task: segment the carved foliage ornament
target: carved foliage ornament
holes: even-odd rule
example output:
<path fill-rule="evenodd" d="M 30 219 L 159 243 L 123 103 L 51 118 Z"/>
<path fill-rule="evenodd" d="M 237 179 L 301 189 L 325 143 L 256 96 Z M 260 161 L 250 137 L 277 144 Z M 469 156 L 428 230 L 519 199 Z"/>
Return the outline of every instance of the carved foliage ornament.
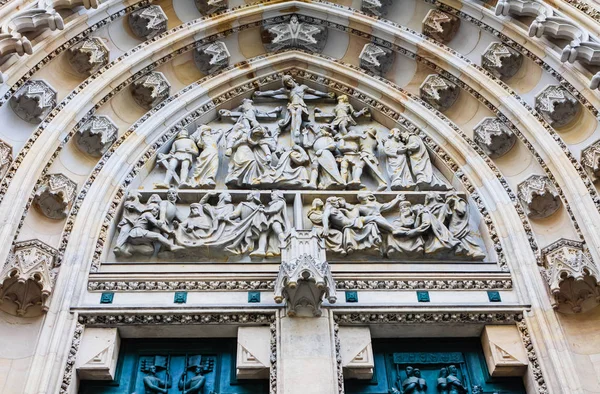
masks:
<path fill-rule="evenodd" d="M 87 75 L 92 75 L 109 62 L 109 50 L 100 38 L 95 37 L 84 40 L 72 47 L 68 51 L 68 61 L 77 73 Z"/>
<path fill-rule="evenodd" d="M 395 53 L 391 50 L 371 43 L 367 43 L 364 47 L 359 56 L 360 63 L 360 67 L 370 71 L 378 75 L 383 75 L 387 73 L 393 65 L 395 58 Z"/>
<path fill-rule="evenodd" d="M 327 41 L 328 31 L 326 27 L 309 23 L 299 19 L 298 15 L 292 15 L 289 19 L 282 22 L 269 23 L 264 25 L 261 32 L 262 40 L 266 50 L 270 53 L 284 49 L 301 49 L 311 52 L 322 53 Z"/>
<path fill-rule="evenodd" d="M 129 26 L 135 35 L 139 38 L 144 40 L 148 40 L 162 33 L 166 32 L 168 18 L 160 6 L 156 5 L 150 5 L 150 6 L 133 11 L 128 17 Z"/>
<path fill-rule="evenodd" d="M 208 15 L 223 11 L 228 8 L 228 0 L 194 0 L 196 6 L 200 13 L 204 15 Z"/>
<path fill-rule="evenodd" d="M 456 101 L 460 92 L 460 88 L 458 86 L 437 74 L 429 74 L 420 87 L 420 95 L 423 100 L 441 112 L 448 110 Z"/>
<path fill-rule="evenodd" d="M 102 115 L 97 116 L 95 115 L 79 129 L 75 137 L 75 141 L 79 149 L 85 153 L 95 157 L 100 157 L 109 146 L 117 139 L 118 129 L 109 117 Z"/>
<path fill-rule="evenodd" d="M 17 116 L 26 121 L 32 123 L 40 123 L 51 111 L 56 106 L 57 100 L 57 94 L 56 90 L 43 80 L 29 80 L 11 97 L 10 102 L 11 107 Z"/>
<path fill-rule="evenodd" d="M 230 58 L 230 54 L 225 43 L 221 41 L 216 41 L 202 46 L 194 50 L 194 61 L 199 70 L 205 74 L 212 74 L 229 65 Z"/>
<path fill-rule="evenodd" d="M 2 140 L 0 140 L 0 181 L 7 172 L 12 162 L 12 148 L 9 144 Z"/>
<path fill-rule="evenodd" d="M 555 85 L 550 85 L 535 96 L 535 108 L 545 119 L 554 128 L 567 125 L 579 112 L 580 104 L 578 100 L 574 96 L 561 86 Z"/>
<path fill-rule="evenodd" d="M 497 118 L 488 117 L 483 119 L 474 129 L 474 140 L 486 153 L 490 158 L 497 158 L 502 156 L 512 149 L 516 141 L 516 137 L 509 128 Z"/>
<path fill-rule="evenodd" d="M 595 182 L 600 176 L 600 140 L 594 143 L 583 150 L 582 153 L 581 163 L 592 178 Z"/>
<path fill-rule="evenodd" d="M 362 0 L 361 10 L 366 13 L 373 16 L 380 17 L 384 17 L 387 13 L 389 7 L 392 3 L 392 0 Z"/>
<path fill-rule="evenodd" d="M 523 56 L 515 50 L 499 42 L 491 43 L 482 55 L 482 67 L 490 72 L 500 79 L 504 80 L 513 77 L 519 70 L 523 61 Z"/>
<path fill-rule="evenodd" d="M 33 204 L 38 210 L 48 218 L 60 220 L 66 218 L 75 197 L 77 184 L 66 176 L 62 174 L 49 174 L 44 177 L 34 196 Z"/>
<path fill-rule="evenodd" d="M 427 14 L 422 23 L 423 34 L 436 40 L 442 43 L 447 43 L 454 38 L 460 26 L 460 19 L 454 16 L 432 8 Z"/>
<path fill-rule="evenodd" d="M 561 204 L 561 200 L 557 191 L 548 177 L 537 175 L 532 175 L 523 182 L 518 185 L 518 194 L 519 198 L 526 209 L 528 217 L 535 219 L 539 219 L 548 217 L 558 210 Z"/>
<path fill-rule="evenodd" d="M 131 89 L 133 98 L 137 104 L 146 109 L 150 109 L 165 99 L 170 95 L 170 85 L 163 73 L 153 71 L 133 82 Z"/>

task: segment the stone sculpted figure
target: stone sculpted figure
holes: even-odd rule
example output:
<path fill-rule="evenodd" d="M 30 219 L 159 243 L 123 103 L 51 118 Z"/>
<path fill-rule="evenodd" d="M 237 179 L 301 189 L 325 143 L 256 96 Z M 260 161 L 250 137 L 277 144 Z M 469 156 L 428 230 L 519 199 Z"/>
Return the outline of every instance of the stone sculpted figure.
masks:
<path fill-rule="evenodd" d="M 425 393 L 427 389 L 427 384 L 425 379 L 421 378 L 421 374 L 419 369 L 407 365 L 406 370 L 407 378 L 402 381 L 402 389 L 404 394 L 408 394 Z"/>
<path fill-rule="evenodd" d="M 264 91 L 258 91 L 254 92 L 254 97 L 270 97 L 275 99 L 288 101 L 286 117 L 278 123 L 281 130 L 289 126 L 291 130 L 292 141 L 298 145 L 301 141 L 301 130 L 303 121 L 308 119 L 309 112 L 305 100 L 314 100 L 322 98 L 334 98 L 336 94 L 323 92 L 313 89 L 303 84 L 298 83 L 289 75 L 285 75 L 282 79 L 282 88 L 276 90 Z"/>
<path fill-rule="evenodd" d="M 177 227 L 189 234 L 193 234 L 196 237 L 205 237 L 209 235 L 213 232 L 215 224 L 213 217 L 212 207 L 208 204 L 208 200 L 212 197 L 212 194 L 208 193 L 202 197 L 199 203 L 194 203 L 190 205 L 190 215 L 184 220 Z"/>
<path fill-rule="evenodd" d="M 136 191 L 128 193 L 124 206 L 122 217 L 118 225 L 119 233 L 114 250 L 115 254 L 123 255 L 127 253 L 125 249 L 127 240 L 130 232 L 133 227 L 135 222 L 145 208 L 140 201 L 141 195 Z"/>
<path fill-rule="evenodd" d="M 299 189 L 310 189 L 314 188 L 309 182 L 309 176 L 307 168 L 310 162 L 309 156 L 303 148 L 298 145 L 294 145 L 292 148 L 282 153 L 277 164 L 273 178 L 273 184 L 280 188 Z"/>
<path fill-rule="evenodd" d="M 395 128 L 390 130 L 390 133 L 383 143 L 383 150 L 387 158 L 387 168 L 391 183 L 390 188 L 393 190 L 407 191 L 416 189 L 416 184 L 413 179 L 411 172 L 407 153 L 408 151 L 406 146 L 402 141 L 400 129 Z"/>
<path fill-rule="evenodd" d="M 406 147 L 409 158 L 412 173 L 415 179 L 416 184 L 421 191 L 432 190 L 448 190 L 451 188 L 435 174 L 434 175 L 433 168 L 429 154 L 425 145 L 419 136 L 407 130 L 403 130 L 401 133 L 401 140 Z"/>
<path fill-rule="evenodd" d="M 349 132 L 349 127 L 357 125 L 355 118 L 363 116 L 370 116 L 369 108 L 365 107 L 361 111 L 356 111 L 350 103 L 347 95 L 340 95 L 337 99 L 337 104 L 334 108 L 334 113 L 332 114 L 333 120 L 330 126 L 332 129 L 344 135 Z M 322 112 L 317 108 L 315 108 L 315 114 Z"/>
<path fill-rule="evenodd" d="M 196 160 L 196 164 L 193 175 L 194 183 L 194 187 L 209 188 L 214 188 L 216 185 L 216 177 L 219 166 L 219 157 L 218 146 L 223 134 L 222 130 L 213 131 L 209 126 L 201 125 L 192 136 L 196 143 L 200 153 Z"/>
<path fill-rule="evenodd" d="M 262 126 L 258 126 L 251 130 L 240 128 L 232 132 L 229 137 L 225 155 L 230 156 L 229 169 L 225 182 L 228 187 L 254 187 L 263 183 L 272 183 L 273 170 L 271 166 L 271 141 L 269 141 L 270 135 Z"/>
<path fill-rule="evenodd" d="M 192 166 L 195 157 L 199 156 L 199 151 L 195 141 L 189 135 L 188 131 L 184 129 L 180 131 L 172 145 L 168 154 L 158 153 L 158 163 L 162 165 L 166 170 L 165 177 L 163 183 L 154 184 L 156 188 L 169 188 L 174 180 L 176 185 L 189 186 L 188 181 L 189 172 Z M 179 174 L 176 172 L 179 168 Z"/>
<path fill-rule="evenodd" d="M 280 245 L 288 231 L 287 206 L 283 193 L 280 191 L 273 191 L 271 194 L 271 200 L 267 207 L 264 208 L 264 213 L 267 218 L 267 228 L 260 232 L 258 243 L 258 249 L 249 254 L 253 257 L 272 257 L 280 254 Z"/>
<path fill-rule="evenodd" d="M 361 181 L 363 170 L 366 167 L 378 183 L 377 190 L 383 190 L 388 186 L 379 169 L 379 163 L 375 154 L 377 147 L 376 129 L 370 128 L 364 134 L 354 130 L 348 134 L 340 136 L 338 140 L 338 150 L 342 153 L 341 164 L 341 174 L 349 189 L 360 189 L 365 188 Z"/>
<path fill-rule="evenodd" d="M 411 232 L 415 227 L 417 218 L 415 212 L 412 208 L 412 205 L 409 201 L 403 200 L 399 202 L 399 214 L 398 218 L 394 220 L 393 225 L 395 230 L 392 236 L 388 236 L 386 254 L 389 258 L 391 256 L 408 257 L 422 257 L 424 253 L 424 242 L 423 237 L 415 232 Z"/>
<path fill-rule="evenodd" d="M 333 155 L 337 148 L 336 142 L 327 127 L 323 126 L 319 127 L 314 125 L 309 125 L 303 129 L 302 133 L 303 137 L 303 145 L 308 151 L 310 158 L 310 164 L 311 168 L 309 185 L 311 189 L 317 188 L 321 190 L 336 190 L 343 189 L 346 183 L 343 178 L 338 167 L 337 158 Z"/>
<path fill-rule="evenodd" d="M 416 214 L 417 220 L 415 224 L 415 228 L 407 232 L 407 236 L 412 237 L 419 235 L 423 236 L 424 240 L 424 248 L 425 254 L 434 256 L 447 255 L 455 249 L 460 243 L 450 232 L 444 224 L 425 206 L 417 203 L 413 208 Z"/>
<path fill-rule="evenodd" d="M 183 249 L 179 245 L 174 245 L 172 241 L 163 235 L 163 233 L 169 235 L 173 233 L 173 230 L 168 227 L 164 222 L 159 220 L 160 209 L 156 206 L 152 206 L 148 208 L 134 221 L 133 226 L 127 237 L 126 244 L 133 245 L 148 245 L 157 242 L 167 250 L 173 251 Z M 127 249 L 124 249 L 123 255 L 127 257 L 132 255 Z"/>
<path fill-rule="evenodd" d="M 236 108 L 230 111 L 225 109 L 219 110 L 219 115 L 222 117 L 229 117 L 237 120 L 232 131 L 236 131 L 239 129 L 250 130 L 260 126 L 259 118 L 268 119 L 276 117 L 281 111 L 283 107 L 277 107 L 267 112 L 261 111 L 254 106 L 254 101 L 248 98 L 242 99 L 242 104 Z"/>
<path fill-rule="evenodd" d="M 403 195 L 397 195 L 391 202 L 383 204 L 378 202 L 375 196 L 372 192 L 361 192 L 356 195 L 359 202 L 358 209 L 359 214 L 368 222 L 375 222 L 377 225 L 380 231 L 396 234 L 400 234 L 401 230 L 397 229 L 384 218 L 382 214 L 391 210 L 401 201 L 405 198 Z"/>
<path fill-rule="evenodd" d="M 368 127 L 365 131 L 359 142 L 360 150 L 360 156 L 366 167 L 378 184 L 377 189 L 379 191 L 387 189 L 387 183 L 382 174 L 380 168 L 380 164 L 376 154 L 379 142 L 377 135 L 377 130 L 372 127 Z"/>
<path fill-rule="evenodd" d="M 450 217 L 448 227 L 453 236 L 461 242 L 462 249 L 462 253 L 471 258 L 477 260 L 485 258 L 485 254 L 481 248 L 470 230 L 468 203 L 455 192 L 450 192 L 446 197 L 446 202 L 448 205 L 450 212 Z"/>

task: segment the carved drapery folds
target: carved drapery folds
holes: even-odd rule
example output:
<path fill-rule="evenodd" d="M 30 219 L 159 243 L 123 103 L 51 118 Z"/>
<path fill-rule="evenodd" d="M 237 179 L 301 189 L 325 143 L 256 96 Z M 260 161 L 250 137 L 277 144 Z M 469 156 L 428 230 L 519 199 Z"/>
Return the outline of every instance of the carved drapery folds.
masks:
<path fill-rule="evenodd" d="M 504 44 L 497 42 L 495 42 L 490 44 L 486 50 L 482 55 L 482 67 L 496 76 L 497 78 L 505 80 L 510 78 L 518 72 L 522 64 L 523 60 L 522 54 Z"/>
<path fill-rule="evenodd" d="M 282 260 L 278 276 L 276 280 L 274 298 L 277 303 L 281 303 L 285 300 L 287 304 L 287 310 L 288 316 L 322 316 L 321 306 L 324 298 L 330 303 L 335 303 L 337 299 L 335 289 L 335 283 L 331 274 L 329 264 L 327 263 L 322 239 L 313 231 L 300 231 L 292 230 L 290 234 L 285 241 L 282 250 Z"/>
<path fill-rule="evenodd" d="M 267 52 L 273 52 L 285 49 L 302 49 L 310 52 L 321 53 L 326 45 L 328 34 L 328 29 L 324 26 L 308 23 L 301 17 L 297 15 L 293 15 L 288 18 L 282 18 L 282 22 L 271 22 L 264 24 L 261 31 L 262 41 Z"/>
<path fill-rule="evenodd" d="M 201 72 L 205 74 L 212 74 L 228 66 L 231 57 L 229 52 L 225 43 L 221 41 L 215 41 L 197 48 L 194 51 L 194 60 L 196 65 Z"/>
<path fill-rule="evenodd" d="M 550 85 L 535 96 L 535 108 L 553 128 L 560 127 L 569 123 L 577 114 L 581 106 L 578 100 L 570 93 L 562 87 L 557 85 Z"/>
<path fill-rule="evenodd" d="M 109 50 L 100 38 L 95 37 L 84 40 L 69 49 L 67 58 L 70 64 L 77 73 L 85 75 L 92 75 L 109 62 Z"/>
<path fill-rule="evenodd" d="M 15 242 L 13 251 L 1 273 L 0 296 L 0 304 L 4 304 L 8 301 L 13 304 L 3 306 L 2 310 L 22 316 L 26 314 L 31 307 L 36 306 L 40 307 L 42 312 L 46 312 L 48 308 L 48 301 L 56 275 L 55 259 L 58 252 L 53 248 L 38 240 Z M 16 304 L 16 312 L 13 308 Z"/>
<path fill-rule="evenodd" d="M 432 9 L 427 14 L 422 23 L 423 34 L 436 40 L 442 43 L 447 43 L 454 38 L 460 26 L 460 19 L 452 15 L 448 14 L 436 9 Z"/>
<path fill-rule="evenodd" d="M 139 38 L 144 40 L 148 40 L 166 31 L 168 18 L 160 6 L 156 5 L 150 5 L 150 6 L 136 10 L 130 13 L 128 17 L 128 23 L 133 33 Z"/>
<path fill-rule="evenodd" d="M 75 198 L 77 184 L 66 176 L 62 174 L 50 174 L 45 176 L 35 193 L 33 201 L 34 206 L 45 216 L 51 219 L 60 220 L 66 218 Z"/>
<path fill-rule="evenodd" d="M 441 112 L 448 110 L 456 101 L 460 92 L 460 87 L 437 74 L 429 74 L 420 87 L 420 95 L 423 100 Z"/>
<path fill-rule="evenodd" d="M 81 151 L 91 156 L 100 157 L 109 146 L 117 139 L 118 129 L 109 117 L 102 115 L 94 115 L 80 128 L 75 136 L 75 143 Z"/>
<path fill-rule="evenodd" d="M 10 98 L 10 105 L 17 116 L 26 121 L 32 123 L 39 123 L 50 113 L 57 103 L 57 94 L 56 90 L 43 80 L 29 80 Z"/>
<path fill-rule="evenodd" d="M 537 175 L 532 175 L 523 182 L 518 185 L 518 195 L 521 202 L 524 206 L 528 217 L 535 219 L 545 218 L 551 215 L 559 209 L 561 205 L 561 200 L 555 187 L 548 177 Z"/>
<path fill-rule="evenodd" d="M 597 306 L 600 302 L 600 273 L 585 248 L 584 243 L 565 239 L 560 239 L 542 250 L 543 262 L 542 273 L 548 283 L 553 300 L 553 307 L 565 311 L 582 312 Z"/>
<path fill-rule="evenodd" d="M 600 140 L 594 143 L 583 150 L 581 156 L 581 163 L 588 173 L 593 180 L 596 181 L 600 178 Z"/>
<path fill-rule="evenodd" d="M 12 146 L 0 139 L 0 180 L 6 175 L 12 162 Z"/>
<path fill-rule="evenodd" d="M 486 153 L 490 158 L 497 158 L 502 156 L 510 151 L 516 142 L 516 137 L 509 128 L 497 118 L 488 117 L 483 119 L 474 129 L 474 140 Z"/>
<path fill-rule="evenodd" d="M 200 13 L 204 15 L 208 15 L 223 11 L 228 8 L 228 0 L 194 0 L 196 6 Z"/>
<path fill-rule="evenodd" d="M 363 48 L 359 56 L 360 63 L 360 67 L 379 75 L 384 75 L 389 71 L 393 64 L 395 59 L 395 53 L 391 50 L 371 43 L 367 43 Z"/>
<path fill-rule="evenodd" d="M 151 109 L 169 96 L 171 86 L 163 73 L 153 71 L 138 79 L 132 83 L 131 88 L 132 96 L 137 104 L 146 109 Z"/>
<path fill-rule="evenodd" d="M 392 4 L 392 0 L 362 0 L 361 6 L 361 10 L 366 13 L 373 16 L 379 17 L 383 17 L 387 14 L 389 6 Z"/>

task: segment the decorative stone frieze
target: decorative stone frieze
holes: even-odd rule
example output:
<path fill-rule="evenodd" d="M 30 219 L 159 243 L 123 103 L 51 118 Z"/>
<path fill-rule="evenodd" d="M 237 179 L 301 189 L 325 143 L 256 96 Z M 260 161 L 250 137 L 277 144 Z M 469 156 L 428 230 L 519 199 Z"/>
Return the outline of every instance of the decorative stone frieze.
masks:
<path fill-rule="evenodd" d="M 497 118 L 487 117 L 482 120 L 474 129 L 474 140 L 486 153 L 490 158 L 497 158 L 502 156 L 511 150 L 515 143 L 517 138 L 505 124 Z"/>
<path fill-rule="evenodd" d="M 84 40 L 69 49 L 67 57 L 70 64 L 77 73 L 87 75 L 92 75 L 109 62 L 109 50 L 104 43 L 101 38 L 93 37 Z"/>
<path fill-rule="evenodd" d="M 84 330 L 75 366 L 79 379 L 84 380 L 111 381 L 115 379 L 116 375 L 117 362 L 119 357 L 120 343 L 120 337 L 117 328 L 95 328 L 89 327 Z"/>
<path fill-rule="evenodd" d="M 437 74 L 429 74 L 420 87 L 420 95 L 423 100 L 441 112 L 448 110 L 456 101 L 460 92 L 460 88 L 458 86 Z"/>
<path fill-rule="evenodd" d="M 266 50 L 270 53 L 284 49 L 302 49 L 310 52 L 321 53 L 326 45 L 328 34 L 328 29 L 323 26 L 307 23 L 299 19 L 298 15 L 292 15 L 289 20 L 282 22 L 270 23 L 263 25 L 261 32 L 262 40 Z"/>
<path fill-rule="evenodd" d="M 374 359 L 371 340 L 371 336 L 369 327 L 347 327 L 341 326 L 338 332 L 340 343 L 340 354 L 342 361 L 343 372 L 345 378 L 354 379 L 369 380 L 373 378 Z"/>
<path fill-rule="evenodd" d="M 448 43 L 456 34 L 460 26 L 460 19 L 453 15 L 451 15 L 436 9 L 430 9 L 422 23 L 423 34 L 436 40 L 442 43 Z"/>
<path fill-rule="evenodd" d="M 12 162 L 12 146 L 0 139 L 0 180 L 5 176 Z"/>
<path fill-rule="evenodd" d="M 51 219 L 60 220 L 66 218 L 71 207 L 76 194 L 77 184 L 66 176 L 62 174 L 49 174 L 44 177 L 42 182 L 35 193 L 33 204 L 43 215 Z"/>
<path fill-rule="evenodd" d="M 499 42 L 495 42 L 490 44 L 486 50 L 482 55 L 482 67 L 493 74 L 498 78 L 504 80 L 508 79 L 515 75 L 522 65 L 523 59 L 522 54 L 506 45 Z"/>
<path fill-rule="evenodd" d="M 139 38 L 144 40 L 148 40 L 158 35 L 167 31 L 167 25 L 168 17 L 160 6 L 156 5 L 150 5 L 150 6 L 136 10 L 129 14 L 128 19 L 129 26 L 134 34 Z"/>
<path fill-rule="evenodd" d="M 265 379 L 269 377 L 270 363 L 270 358 L 271 354 L 270 350 L 271 334 L 269 327 L 264 326 L 262 327 L 238 327 L 236 367 L 236 377 L 239 379 Z"/>
<path fill-rule="evenodd" d="M 208 15 L 223 11 L 228 8 L 228 0 L 194 0 L 196 6 L 200 13 L 204 15 Z"/>
<path fill-rule="evenodd" d="M 383 17 L 387 14 L 389 6 L 392 4 L 392 0 L 362 0 L 361 9 L 364 12 L 370 15 L 378 17 Z"/>
<path fill-rule="evenodd" d="M 322 316 L 321 306 L 324 297 L 331 303 L 336 303 L 335 283 L 331 274 L 330 267 L 326 260 L 325 249 L 323 243 L 323 239 L 314 232 L 305 230 L 301 231 L 292 230 L 282 245 L 282 260 L 278 276 L 275 283 L 274 299 L 278 303 L 282 303 L 285 299 L 287 303 L 288 316 Z"/>
<path fill-rule="evenodd" d="M 360 63 L 360 67 L 379 75 L 384 75 L 389 71 L 393 64 L 395 59 L 395 53 L 391 50 L 371 43 L 367 43 L 363 48 L 359 56 Z"/>
<path fill-rule="evenodd" d="M 528 361 L 527 352 L 523 344 L 519 331 L 515 325 L 486 325 L 482 333 L 481 338 L 482 346 L 490 376 L 495 377 L 507 377 L 512 376 L 519 377 L 524 375 L 528 366 Z"/>
<path fill-rule="evenodd" d="M 32 123 L 39 123 L 50 113 L 57 103 L 57 94 L 56 90 L 43 80 L 30 80 L 13 95 L 10 100 L 11 107 L 17 116 L 26 121 Z"/>
<path fill-rule="evenodd" d="M 9 301 L 12 305 L 3 305 L 2 309 L 10 313 L 14 312 L 19 316 L 25 315 L 32 306 L 39 306 L 42 313 L 48 310 L 47 302 L 50 295 L 56 274 L 55 259 L 58 252 L 53 248 L 38 240 L 29 240 L 15 243 L 13 251 L 0 275 L 0 305 Z M 16 312 L 13 308 L 16 304 Z"/>
<path fill-rule="evenodd" d="M 117 137 L 118 133 L 118 129 L 117 127 L 108 116 L 100 115 L 93 116 L 80 128 L 75 136 L 75 143 L 82 152 L 95 157 L 100 157 L 108 147 L 113 144 Z"/>
<path fill-rule="evenodd" d="M 518 195 L 521 202 L 525 208 L 528 217 L 534 219 L 539 219 L 548 217 L 558 210 L 561 204 L 561 200 L 556 189 L 548 177 L 539 175 L 532 175 L 523 182 L 518 185 Z"/>
<path fill-rule="evenodd" d="M 231 56 L 225 43 L 221 41 L 216 41 L 202 46 L 194 50 L 194 60 L 196 65 L 201 72 L 205 74 L 212 74 L 228 66 Z"/>
<path fill-rule="evenodd" d="M 535 96 L 535 108 L 551 126 L 555 128 L 563 126 L 569 123 L 577 114 L 580 107 L 580 103 L 574 96 L 561 86 L 555 85 L 550 85 Z"/>
<path fill-rule="evenodd" d="M 581 163 L 584 167 L 588 173 L 591 178 L 596 182 L 600 177 L 600 139 L 591 145 L 584 149 L 581 154 Z"/>
<path fill-rule="evenodd" d="M 22 56 L 26 54 L 31 55 L 33 52 L 32 44 L 27 37 L 10 33 L 0 33 L 0 64 L 4 63 L 10 55 L 15 54 Z"/>
<path fill-rule="evenodd" d="M 131 87 L 132 95 L 137 104 L 146 109 L 150 109 L 165 99 L 170 96 L 170 90 L 171 86 L 162 72 L 151 72 L 133 82 Z"/>
<path fill-rule="evenodd" d="M 564 311 L 579 313 L 590 309 L 600 304 L 600 273 L 586 250 L 582 242 L 565 239 L 560 239 L 542 250 L 543 261 L 542 274 L 547 281 L 553 298 L 552 304 L 554 308 Z"/>

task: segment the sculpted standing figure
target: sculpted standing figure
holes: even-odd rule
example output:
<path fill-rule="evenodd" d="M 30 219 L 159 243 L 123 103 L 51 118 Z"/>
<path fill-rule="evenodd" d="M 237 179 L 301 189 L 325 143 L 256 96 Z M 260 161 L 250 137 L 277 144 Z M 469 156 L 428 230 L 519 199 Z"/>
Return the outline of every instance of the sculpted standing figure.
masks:
<path fill-rule="evenodd" d="M 387 184 L 380 170 L 380 164 L 376 154 L 378 147 L 377 129 L 369 127 L 364 133 L 359 142 L 360 150 L 360 156 L 366 167 L 378 184 L 377 189 L 379 191 L 387 189 Z"/>
<path fill-rule="evenodd" d="M 201 125 L 192 136 L 201 152 L 196 161 L 196 166 L 193 175 L 195 187 L 214 188 L 216 185 L 216 177 L 219 165 L 218 144 L 224 133 L 220 130 L 213 132 L 209 126 Z"/>
<path fill-rule="evenodd" d="M 451 192 L 447 194 L 446 202 L 449 206 L 450 214 L 450 218 L 448 228 L 455 238 L 461 242 L 462 249 L 462 253 L 473 259 L 479 260 L 485 258 L 485 254 L 481 248 L 470 230 L 468 203 L 455 192 Z"/>
<path fill-rule="evenodd" d="M 273 171 L 271 164 L 270 149 L 267 150 L 268 142 L 264 140 L 266 133 L 262 126 L 259 126 L 252 130 L 248 130 L 241 128 L 231 133 L 229 137 L 225 154 L 227 156 L 231 156 L 229 162 L 229 170 L 225 182 L 228 187 L 251 187 L 272 181 Z"/>
<path fill-rule="evenodd" d="M 402 383 L 403 394 L 410 394 L 425 393 L 427 390 L 427 384 L 425 379 L 421 378 L 421 374 L 419 369 L 407 365 L 406 370 L 407 377 Z"/>
<path fill-rule="evenodd" d="M 322 190 L 343 189 L 345 186 L 345 182 L 338 168 L 338 164 L 334 153 L 337 148 L 337 144 L 328 129 L 324 126 L 308 125 L 302 132 L 303 139 L 302 144 L 308 151 L 310 158 L 311 165 L 310 182 L 309 181 L 310 188 L 317 188 Z"/>
<path fill-rule="evenodd" d="M 306 85 L 297 83 L 290 75 L 285 75 L 282 79 L 282 88 L 276 90 L 266 91 L 257 91 L 253 93 L 257 97 L 271 97 L 275 99 L 288 100 L 287 113 L 285 118 L 278 123 L 281 130 L 290 125 L 292 139 L 294 143 L 299 144 L 301 139 L 301 133 L 302 121 L 308 119 L 309 112 L 305 100 L 313 100 L 323 98 L 335 98 L 334 93 L 329 93 L 323 92 L 310 88 Z"/>
<path fill-rule="evenodd" d="M 432 190 L 449 190 L 450 188 L 447 184 L 436 176 L 433 171 L 433 168 L 429 154 L 425 145 L 419 136 L 406 130 L 401 132 L 401 141 L 405 144 L 409 157 L 412 172 L 416 180 L 417 185 L 421 191 Z"/>
<path fill-rule="evenodd" d="M 458 371 L 455 365 L 450 365 L 448 368 L 448 374 L 447 378 L 448 388 L 448 394 L 463 394 L 468 392 L 461 381 L 458 377 Z"/>
<path fill-rule="evenodd" d="M 140 201 L 140 193 L 133 191 L 128 194 L 124 205 L 122 217 L 118 225 L 119 233 L 114 250 L 115 254 L 123 255 L 128 253 L 124 249 L 130 232 L 133 227 L 136 220 L 141 214 L 144 209 L 143 205 Z"/>
<path fill-rule="evenodd" d="M 388 236 L 387 248 L 386 253 L 388 257 L 394 256 L 403 257 L 422 257 L 424 253 L 424 241 L 422 236 L 416 232 L 411 232 L 416 227 L 417 218 L 410 202 L 403 199 L 399 204 L 399 214 L 398 218 L 394 220 L 393 225 L 395 230 L 392 236 Z"/>
<path fill-rule="evenodd" d="M 383 147 L 384 152 L 387 157 L 387 167 L 391 182 L 391 190 L 398 190 L 405 191 L 414 190 L 416 186 L 411 173 L 408 158 L 406 145 L 402 142 L 400 129 L 396 128 L 390 130 L 390 135 L 384 140 Z"/>
<path fill-rule="evenodd" d="M 145 394 L 167 394 L 172 384 L 170 377 L 167 370 L 167 376 L 164 380 L 156 376 L 157 371 L 156 366 L 152 365 L 144 369 L 144 371 L 148 376 L 144 377 L 143 381 L 145 389 Z"/>
<path fill-rule="evenodd" d="M 349 102 L 348 96 L 344 95 L 340 95 L 338 98 L 338 102 L 334 109 L 335 118 L 331 124 L 331 127 L 339 132 L 343 135 L 347 134 L 350 126 L 356 125 L 356 122 L 354 118 L 357 118 L 362 116 L 369 115 L 369 111 L 367 107 L 357 112 Z"/>
<path fill-rule="evenodd" d="M 419 235 L 424 237 L 424 250 L 426 255 L 437 256 L 446 254 L 454 250 L 460 243 L 450 232 L 447 228 L 427 207 L 417 203 L 413 208 L 416 214 L 417 221 L 413 230 L 408 231 L 407 236 L 412 237 Z"/>
<path fill-rule="evenodd" d="M 271 200 L 267 207 L 263 209 L 267 219 L 267 228 L 260 233 L 258 244 L 258 249 L 249 255 L 253 257 L 272 257 L 280 254 L 280 245 L 288 231 L 287 206 L 285 199 L 281 191 L 273 191 L 271 194 Z"/>
<path fill-rule="evenodd" d="M 349 189 L 358 189 L 365 188 L 361 181 L 365 165 L 378 184 L 377 190 L 383 190 L 387 188 L 387 184 L 379 169 L 379 163 L 375 154 L 377 147 L 376 129 L 370 128 L 362 134 L 356 131 L 352 131 L 348 134 L 339 137 L 338 144 L 338 149 L 343 155 L 341 162 L 341 174 Z"/>
<path fill-rule="evenodd" d="M 198 157 L 199 151 L 195 141 L 190 137 L 188 131 L 184 129 L 180 131 L 172 145 L 169 153 L 165 155 L 166 154 L 158 153 L 158 163 L 164 166 L 166 170 L 165 177 L 163 183 L 154 184 L 156 188 L 169 188 L 173 179 L 179 185 L 184 186 L 188 185 L 188 178 L 189 172 L 195 157 Z M 180 172 L 177 174 L 178 168 Z"/>

